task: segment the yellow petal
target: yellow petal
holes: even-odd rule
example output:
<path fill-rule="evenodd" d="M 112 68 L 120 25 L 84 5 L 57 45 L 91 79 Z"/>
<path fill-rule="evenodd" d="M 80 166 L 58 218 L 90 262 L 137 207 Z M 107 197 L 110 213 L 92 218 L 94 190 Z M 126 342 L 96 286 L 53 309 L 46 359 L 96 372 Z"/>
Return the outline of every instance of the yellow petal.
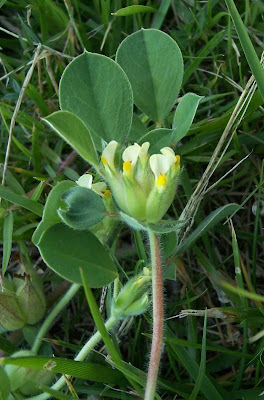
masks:
<path fill-rule="evenodd" d="M 180 164 L 180 156 L 178 155 L 175 156 L 176 158 L 175 166 L 178 167 Z"/>
<path fill-rule="evenodd" d="M 102 192 L 106 198 L 110 198 L 111 196 L 111 191 L 108 189 L 107 189 Z"/>
<path fill-rule="evenodd" d="M 167 182 L 167 178 L 165 174 L 166 173 L 163 173 L 158 177 L 157 182 L 157 186 L 164 186 Z"/>
<path fill-rule="evenodd" d="M 131 161 L 124 161 L 123 164 L 123 171 L 127 173 L 130 171 L 132 163 Z"/>
<path fill-rule="evenodd" d="M 107 166 L 108 164 L 108 162 L 106 158 L 101 155 L 101 160 L 104 166 Z"/>

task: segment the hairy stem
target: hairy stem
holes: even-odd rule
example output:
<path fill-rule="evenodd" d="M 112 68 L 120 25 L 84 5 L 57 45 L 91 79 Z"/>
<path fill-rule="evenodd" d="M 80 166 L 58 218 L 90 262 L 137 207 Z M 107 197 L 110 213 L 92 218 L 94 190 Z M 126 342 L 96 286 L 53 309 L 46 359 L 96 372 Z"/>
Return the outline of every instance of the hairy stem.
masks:
<path fill-rule="evenodd" d="M 68 291 L 65 294 L 59 301 L 54 308 L 47 317 L 43 323 L 35 339 L 34 343 L 32 347 L 32 352 L 37 353 L 42 343 L 42 340 L 45 335 L 58 315 L 62 310 L 70 301 L 74 296 L 80 287 L 80 285 L 76 284 L 72 284 Z"/>
<path fill-rule="evenodd" d="M 151 254 L 152 274 L 152 288 L 153 310 L 153 331 L 151 352 L 148 371 L 147 381 L 144 400 L 153 400 L 155 396 L 159 366 L 161 356 L 163 339 L 163 291 L 162 268 L 160 246 L 158 236 L 153 232 L 149 230 L 149 237 Z"/>
<path fill-rule="evenodd" d="M 100 341 L 103 338 L 98 330 L 88 341 L 80 351 L 74 359 L 74 361 L 83 361 L 86 357 L 94 348 Z M 116 316 L 112 316 L 106 321 L 105 326 L 107 331 L 111 330 L 118 322 L 119 320 Z M 59 390 L 65 385 L 66 381 L 66 377 L 63 376 L 50 388 L 53 390 Z M 44 393 L 39 395 L 28 398 L 27 400 L 45 400 L 50 399 L 51 395 L 47 393 Z M 68 379 L 70 377 L 68 376 L 67 376 Z"/>

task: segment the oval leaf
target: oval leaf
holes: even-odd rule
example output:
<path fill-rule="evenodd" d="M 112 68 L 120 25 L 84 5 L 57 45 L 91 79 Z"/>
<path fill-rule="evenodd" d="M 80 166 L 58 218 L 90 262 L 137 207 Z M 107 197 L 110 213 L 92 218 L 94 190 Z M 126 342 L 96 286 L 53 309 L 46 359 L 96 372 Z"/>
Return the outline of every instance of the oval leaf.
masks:
<path fill-rule="evenodd" d="M 98 223 L 105 218 L 105 207 L 101 197 L 90 189 L 83 187 L 78 186 L 70 189 L 63 194 L 61 199 L 65 204 L 66 208 L 62 207 L 58 209 L 58 213 L 62 220 L 66 224 L 74 229 L 85 230 L 90 228 Z"/>
<path fill-rule="evenodd" d="M 69 181 L 63 181 L 54 186 L 50 192 L 45 205 L 41 222 L 39 224 L 33 235 L 32 240 L 35 245 L 37 245 L 41 237 L 45 230 L 52 226 L 61 222 L 60 218 L 58 215 L 57 211 L 60 206 L 61 197 L 63 193 L 71 188 L 76 186 L 75 182 Z"/>
<path fill-rule="evenodd" d="M 155 121 L 163 121 L 177 100 L 178 93 L 182 82 L 183 70 L 183 61 L 180 49 L 175 41 L 168 35 L 158 30 L 152 29 L 142 29 L 127 37 L 120 45 L 117 52 L 116 59 L 127 75 L 132 86 L 134 97 L 134 101 L 137 106 L 141 110 Z"/>
<path fill-rule="evenodd" d="M 172 142 L 174 146 L 187 134 L 192 123 L 197 109 L 200 101 L 204 96 L 199 96 L 193 93 L 188 93 L 183 96 L 178 105 L 175 112 L 173 123 L 173 129 Z"/>
<path fill-rule="evenodd" d="M 89 131 L 83 121 L 80 120 L 77 116 L 70 112 L 66 111 L 58 111 L 43 119 L 50 127 L 70 145 L 72 146 L 72 148 L 78 152 L 78 154 L 91 164 L 98 165 L 98 159 L 94 144 Z"/>
<path fill-rule="evenodd" d="M 114 139 L 120 142 L 124 141 L 130 130 L 133 112 L 133 96 L 131 86 L 124 72 L 116 62 L 102 55 L 85 52 L 85 53 L 75 58 L 65 69 L 60 82 L 59 94 L 61 109 L 70 111 L 79 117 L 85 124 L 91 133 L 97 149 L 101 151 L 101 139 L 108 142 Z"/>
<path fill-rule="evenodd" d="M 76 231 L 63 224 L 57 224 L 47 229 L 42 236 L 38 246 L 41 255 L 48 266 L 59 275 L 68 280 L 75 283 L 82 284 L 80 272 L 80 266 L 90 287 L 100 287 L 110 284 L 117 276 L 117 271 L 115 266 L 107 251 L 95 236 L 89 231 Z"/>
<path fill-rule="evenodd" d="M 143 136 L 142 136 L 138 142 L 140 144 L 144 143 L 145 142 L 149 142 L 150 144 L 150 152 L 151 154 L 159 152 L 161 148 L 166 147 L 170 147 L 172 141 L 173 133 L 174 133 L 172 129 L 160 128 L 159 128 L 151 131 L 150 131 Z"/>

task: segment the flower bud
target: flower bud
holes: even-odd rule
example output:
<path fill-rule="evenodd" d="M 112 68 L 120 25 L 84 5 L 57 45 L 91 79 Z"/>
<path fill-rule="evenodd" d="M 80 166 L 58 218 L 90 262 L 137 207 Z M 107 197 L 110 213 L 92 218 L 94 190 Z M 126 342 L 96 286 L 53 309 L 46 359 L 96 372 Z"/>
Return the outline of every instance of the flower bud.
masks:
<path fill-rule="evenodd" d="M 126 316 L 132 316 L 139 315 L 145 312 L 147 309 L 150 303 L 150 301 L 149 296 L 145 293 L 144 295 L 133 303 L 123 311 L 123 315 Z"/>
<path fill-rule="evenodd" d="M 0 295 L 0 324 L 6 331 L 11 331 L 23 328 L 26 323 L 26 318 L 19 305 L 16 298 L 15 294 L 11 293 L 3 292 Z"/>
<path fill-rule="evenodd" d="M 141 274 L 138 275 L 129 280 L 126 284 L 121 290 L 115 301 L 113 302 L 112 309 L 112 313 L 113 313 L 121 318 L 131 315 L 137 315 L 143 313 L 146 309 L 149 303 L 147 294 L 149 290 L 151 282 L 151 276 L 149 268 L 144 268 Z"/>
<path fill-rule="evenodd" d="M 32 395 L 37 394 L 41 391 L 37 387 L 38 384 L 49 385 L 54 377 L 54 373 L 52 373 L 47 370 L 35 370 L 11 364 L 7 364 L 5 367 L 5 370 L 9 378 L 12 392 L 17 392 L 24 395 Z M 36 355 L 32 352 L 27 350 L 22 350 L 13 354 L 11 357 L 29 357 Z"/>
<path fill-rule="evenodd" d="M 36 273 L 33 270 L 32 273 L 29 275 L 25 273 L 22 275 L 15 274 L 13 279 L 16 290 L 16 295 L 17 301 L 24 313 L 26 318 L 26 322 L 31 325 L 37 323 L 43 316 L 45 312 L 46 308 L 46 304 L 42 286 L 41 282 Z"/>

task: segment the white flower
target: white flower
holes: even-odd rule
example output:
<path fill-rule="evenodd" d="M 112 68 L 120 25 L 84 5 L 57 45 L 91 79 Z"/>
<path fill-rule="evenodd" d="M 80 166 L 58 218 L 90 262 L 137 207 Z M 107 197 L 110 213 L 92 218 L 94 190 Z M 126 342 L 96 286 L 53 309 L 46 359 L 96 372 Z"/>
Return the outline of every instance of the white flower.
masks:
<path fill-rule="evenodd" d="M 99 182 L 92 184 L 93 178 L 94 177 L 90 174 L 85 173 L 87 174 L 82 175 L 76 182 L 79 186 L 87 188 L 92 190 L 97 194 L 103 197 L 103 196 L 110 197 L 111 195 L 110 191 L 107 188 L 107 186 L 105 182 Z"/>
<path fill-rule="evenodd" d="M 163 186 L 167 183 L 167 179 L 166 175 L 169 170 L 171 165 L 170 160 L 168 157 L 163 154 L 155 154 L 150 156 L 150 167 L 153 172 L 154 173 L 157 186 Z"/>
<path fill-rule="evenodd" d="M 144 142 L 141 146 L 136 143 L 133 144 L 135 145 L 128 146 L 124 151 L 122 155 L 123 163 L 123 170 L 126 174 L 127 173 L 131 170 L 131 167 L 133 170 L 137 162 L 138 158 L 142 159 L 146 157 L 148 152 L 149 146 L 149 142 Z"/>
<path fill-rule="evenodd" d="M 140 152 L 139 154 L 139 158 L 142 159 L 146 158 L 148 154 L 149 146 L 150 148 L 150 143 L 148 142 L 144 142 L 141 146 Z"/>
<path fill-rule="evenodd" d="M 84 187 L 89 189 L 93 188 L 92 187 L 93 176 L 91 174 L 87 174 L 87 173 L 83 175 L 79 177 L 79 178 L 76 182 L 79 186 Z"/>
<path fill-rule="evenodd" d="M 138 159 L 141 148 L 137 143 L 134 143 L 134 145 L 128 146 L 124 151 L 122 155 L 123 163 L 123 171 L 126 173 L 128 173 L 135 165 Z"/>
<path fill-rule="evenodd" d="M 115 170 L 115 166 L 114 161 L 116 149 L 118 145 L 118 143 L 114 140 L 110 142 L 109 143 L 102 152 L 101 159 L 102 162 L 105 167 L 109 167 L 113 170 Z"/>
<path fill-rule="evenodd" d="M 161 149 L 160 152 L 167 157 L 169 161 L 171 166 L 176 165 L 174 166 L 178 166 L 180 162 L 180 157 L 179 155 L 175 155 L 174 151 L 169 147 L 165 147 Z"/>

